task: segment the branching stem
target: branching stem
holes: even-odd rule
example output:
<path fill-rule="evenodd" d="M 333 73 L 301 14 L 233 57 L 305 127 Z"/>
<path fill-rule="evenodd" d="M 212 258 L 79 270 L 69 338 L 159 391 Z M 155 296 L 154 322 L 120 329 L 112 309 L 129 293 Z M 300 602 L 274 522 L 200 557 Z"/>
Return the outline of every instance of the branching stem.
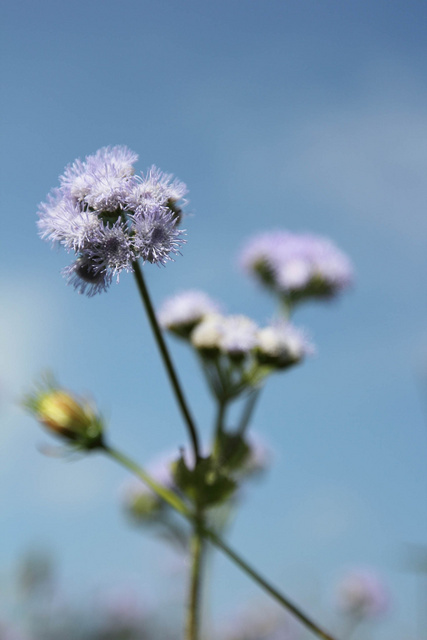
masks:
<path fill-rule="evenodd" d="M 177 494 L 154 481 L 139 465 L 126 455 L 104 443 L 100 449 L 119 463 L 134 473 L 141 479 L 167 503 L 192 523 L 193 527 L 197 527 L 198 536 L 202 536 L 225 554 L 260 586 L 285 608 L 289 611 L 303 624 L 322 640 L 336 640 L 323 630 L 286 597 L 282 594 L 264 578 L 216 534 L 209 528 L 201 523 L 199 518 Z M 196 574 L 195 584 L 198 585 L 200 570 L 200 557 L 197 561 L 198 566 L 195 570 L 193 561 L 193 575 Z M 201 554 L 201 547 L 197 554 Z M 201 539 L 197 544 L 201 544 Z M 197 594 L 199 588 L 197 585 Z"/>

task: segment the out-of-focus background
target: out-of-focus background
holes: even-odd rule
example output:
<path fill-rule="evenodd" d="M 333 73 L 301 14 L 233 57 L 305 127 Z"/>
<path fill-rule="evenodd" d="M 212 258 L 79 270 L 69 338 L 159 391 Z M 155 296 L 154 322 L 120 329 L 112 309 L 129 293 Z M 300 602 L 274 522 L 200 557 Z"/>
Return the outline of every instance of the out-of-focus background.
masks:
<path fill-rule="evenodd" d="M 56 184 L 65 165 L 106 145 L 126 144 L 140 155 L 138 169 L 145 171 L 152 163 L 186 181 L 190 191 L 185 226 L 189 232 L 182 256 L 165 268 L 144 268 L 155 303 L 184 288 L 203 288 L 232 312 L 243 312 L 264 324 L 273 314 L 275 304 L 239 271 L 235 257 L 244 240 L 258 231 L 283 228 L 327 235 L 350 256 L 356 271 L 355 287 L 334 304 L 309 304 L 296 314 L 295 323 L 309 330 L 318 354 L 300 367 L 270 380 L 254 417 L 253 427 L 275 452 L 272 467 L 264 481 L 250 489 L 229 533 L 229 540 L 290 597 L 332 627 L 336 608 L 334 586 L 347 567 L 371 567 L 381 575 L 390 595 L 389 613 L 371 631 L 373 638 L 414 640 L 417 636 L 417 579 L 412 551 L 427 544 L 427 355 L 425 278 L 427 169 L 426 3 L 414 0 L 341 2 L 337 0 L 91 1 L 16 0 L 3 3 L 1 31 L 3 105 L 1 158 L 2 206 L 0 293 L 0 496 L 1 512 L 0 583 L 4 594 L 17 561 L 31 548 L 50 551 L 69 597 L 83 598 L 106 585 L 135 589 L 150 606 L 169 589 L 178 564 L 163 544 L 130 528 L 120 510 L 120 488 L 127 474 L 99 456 L 76 459 L 47 457 L 37 450 L 52 442 L 16 404 L 41 371 L 51 369 L 65 387 L 91 394 L 108 417 L 111 439 L 143 462 L 188 442 L 130 275 L 125 275 L 107 293 L 91 299 L 77 295 L 59 274 L 70 258 L 38 239 L 35 222 L 38 204 Z M 210 589 L 213 621 L 221 622 L 248 601 L 264 600 L 257 587 L 225 559 L 215 558 Z M 194 412 L 206 438 L 211 425 L 213 405 L 193 359 L 180 344 L 171 344 Z M 17 614 L 2 607 L 0 619 Z"/>

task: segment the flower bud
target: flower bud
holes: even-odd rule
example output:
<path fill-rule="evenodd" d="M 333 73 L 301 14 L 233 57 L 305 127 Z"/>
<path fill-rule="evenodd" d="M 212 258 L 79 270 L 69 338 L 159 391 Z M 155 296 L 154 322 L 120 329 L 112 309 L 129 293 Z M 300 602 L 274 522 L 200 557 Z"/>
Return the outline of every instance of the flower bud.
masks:
<path fill-rule="evenodd" d="M 87 400 L 80 399 L 74 396 L 67 391 L 50 386 L 46 389 L 38 391 L 24 399 L 24 405 L 36 418 L 42 424 L 49 430 L 63 438 L 72 442 L 77 446 L 88 449 L 96 448 L 102 445 L 103 420 Z"/>
<path fill-rule="evenodd" d="M 166 505 L 162 501 L 153 491 L 146 487 L 140 482 L 137 483 L 133 482 L 125 487 L 123 494 L 123 501 L 126 512 L 135 522 L 144 522 L 148 523 L 157 520 L 159 515 Z"/>
<path fill-rule="evenodd" d="M 191 334 L 191 343 L 201 354 L 207 357 L 215 357 L 220 353 L 221 329 L 222 316 L 216 314 L 212 314 L 205 317 L 194 329 Z"/>
<path fill-rule="evenodd" d="M 266 327 L 258 332 L 258 343 L 256 353 L 257 359 L 260 364 L 269 366 L 279 369 L 284 369 L 298 363 L 307 355 L 313 353 L 314 349 L 303 333 L 292 325 L 284 321 L 270 326 Z"/>
<path fill-rule="evenodd" d="M 186 290 L 166 300 L 162 306 L 158 315 L 159 322 L 163 328 L 169 330 L 177 336 L 185 339 L 189 339 L 191 333 L 196 326 L 207 316 L 213 314 L 218 313 L 219 306 L 208 295 L 201 291 L 197 290 Z"/>

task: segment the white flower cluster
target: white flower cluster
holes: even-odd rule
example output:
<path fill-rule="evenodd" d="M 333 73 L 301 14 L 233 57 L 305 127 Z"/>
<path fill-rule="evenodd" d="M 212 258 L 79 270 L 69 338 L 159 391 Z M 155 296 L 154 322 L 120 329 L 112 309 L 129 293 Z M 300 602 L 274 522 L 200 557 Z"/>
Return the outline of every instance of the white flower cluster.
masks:
<path fill-rule="evenodd" d="M 239 360 L 251 354 L 255 356 L 260 364 L 267 365 L 277 368 L 283 368 L 299 362 L 307 355 L 313 354 L 314 348 L 303 333 L 287 321 L 279 321 L 261 329 L 249 318 L 243 315 L 223 315 L 218 312 L 219 305 L 201 291 L 188 291 L 177 295 L 165 302 L 159 313 L 160 324 L 165 328 L 180 336 L 188 339 L 194 348 L 204 355 L 224 354 L 233 359 Z"/>

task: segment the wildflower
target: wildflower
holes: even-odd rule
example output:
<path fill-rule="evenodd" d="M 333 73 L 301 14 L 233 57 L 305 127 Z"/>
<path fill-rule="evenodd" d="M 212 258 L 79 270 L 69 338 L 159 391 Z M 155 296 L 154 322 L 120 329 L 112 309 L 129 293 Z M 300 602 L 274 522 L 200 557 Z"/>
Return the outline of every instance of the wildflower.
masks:
<path fill-rule="evenodd" d="M 221 337 L 220 335 L 219 345 L 222 351 L 231 357 L 238 358 L 242 357 L 251 351 L 257 345 L 257 325 L 250 319 L 243 315 L 233 315 L 223 318 L 220 328 Z"/>
<path fill-rule="evenodd" d="M 282 369 L 297 363 L 301 361 L 305 356 L 313 353 L 314 348 L 303 333 L 287 321 L 279 321 L 272 325 L 259 330 L 257 335 L 258 339 L 256 350 L 256 355 L 260 364 L 267 365 Z"/>
<path fill-rule="evenodd" d="M 156 205 L 149 208 L 145 215 L 140 211 L 132 217 L 133 245 L 135 252 L 135 256 L 151 263 L 155 263 L 164 265 L 168 260 L 172 260 L 170 253 L 179 254 L 179 247 L 185 242 L 182 238 L 184 231 L 177 228 L 176 219 L 173 215 L 170 210 L 159 205 Z"/>
<path fill-rule="evenodd" d="M 107 272 L 114 276 L 124 270 L 132 271 L 131 262 L 134 257 L 132 250 L 132 241 L 123 222 L 119 219 L 111 226 L 100 225 L 97 230 L 93 235 L 91 243 L 87 246 L 85 253 L 98 272 Z"/>
<path fill-rule="evenodd" d="M 102 446 L 103 420 L 91 403 L 84 399 L 79 398 L 67 391 L 58 387 L 53 383 L 48 383 L 25 398 L 23 403 L 25 408 L 42 424 L 50 431 L 77 446 L 86 449 L 92 449 Z"/>
<path fill-rule="evenodd" d="M 111 273 L 98 269 L 96 264 L 86 255 L 80 255 L 75 262 L 62 270 L 63 275 L 67 280 L 67 284 L 72 284 L 79 294 L 85 294 L 90 297 L 107 290 L 111 283 L 112 279 Z"/>
<path fill-rule="evenodd" d="M 247 354 L 256 346 L 257 340 L 257 325 L 251 320 L 245 316 L 241 315 L 222 316 L 219 314 L 209 314 L 196 326 L 191 335 L 191 342 L 197 349 L 203 352 L 221 352 L 233 358 L 240 358 Z"/>
<path fill-rule="evenodd" d="M 139 157 L 125 146 L 103 147 L 93 155 L 87 156 L 85 161 L 77 160 L 67 167 L 60 179 L 60 187 L 55 189 L 49 194 L 46 202 L 40 204 L 38 225 L 41 237 L 52 242 L 61 244 L 66 250 L 75 252 L 75 261 L 63 270 L 63 274 L 78 292 L 92 296 L 107 289 L 115 276 L 118 282 L 121 271 L 133 272 L 133 262 L 141 257 L 145 262 L 163 264 L 172 259 L 170 254 L 178 254 L 183 241 L 184 231 L 177 228 L 178 219 L 181 215 L 181 201 L 187 189 L 184 184 L 152 167 L 145 179 L 136 177 L 133 165 Z"/>
<path fill-rule="evenodd" d="M 127 195 L 127 207 L 132 211 L 145 210 L 155 204 L 168 208 L 173 213 L 175 218 L 180 218 L 182 213 L 181 207 L 187 202 L 183 199 L 187 192 L 186 185 L 169 174 L 165 174 L 153 165 L 148 171 L 146 175 L 143 174 L 137 177 L 132 189 Z"/>
<path fill-rule="evenodd" d="M 294 234 L 283 231 L 279 231 L 259 235 L 248 242 L 241 253 L 240 260 L 244 269 L 278 294 L 293 302 L 309 297 L 328 298 L 336 295 L 350 285 L 353 277 L 351 265 L 347 257 L 329 239 L 307 234 Z"/>
<path fill-rule="evenodd" d="M 207 315 L 218 313 L 220 307 L 208 295 L 201 291 L 195 290 L 188 290 L 174 296 L 166 300 L 162 306 L 158 315 L 161 326 L 179 336 L 187 338 L 198 323 L 200 323 Z"/>
<path fill-rule="evenodd" d="M 130 189 L 135 182 L 133 164 L 139 159 L 136 154 L 123 145 L 113 147 L 105 147 L 99 150 L 93 155 L 87 157 L 85 162 L 77 160 L 71 165 L 67 167 L 64 174 L 60 179 L 62 191 L 70 196 L 83 206 L 98 212 L 114 212 L 123 208 L 124 201 Z"/>
<path fill-rule="evenodd" d="M 385 587 L 379 578 L 374 572 L 367 570 L 353 570 L 344 576 L 338 587 L 338 594 L 341 607 L 345 612 L 362 617 L 372 617 L 380 614 L 386 611 L 388 604 L 388 596 Z"/>
<path fill-rule="evenodd" d="M 198 351 L 205 355 L 215 355 L 219 353 L 221 336 L 222 336 L 222 322 L 223 318 L 218 314 L 208 314 L 195 328 L 191 334 L 191 343 Z"/>

